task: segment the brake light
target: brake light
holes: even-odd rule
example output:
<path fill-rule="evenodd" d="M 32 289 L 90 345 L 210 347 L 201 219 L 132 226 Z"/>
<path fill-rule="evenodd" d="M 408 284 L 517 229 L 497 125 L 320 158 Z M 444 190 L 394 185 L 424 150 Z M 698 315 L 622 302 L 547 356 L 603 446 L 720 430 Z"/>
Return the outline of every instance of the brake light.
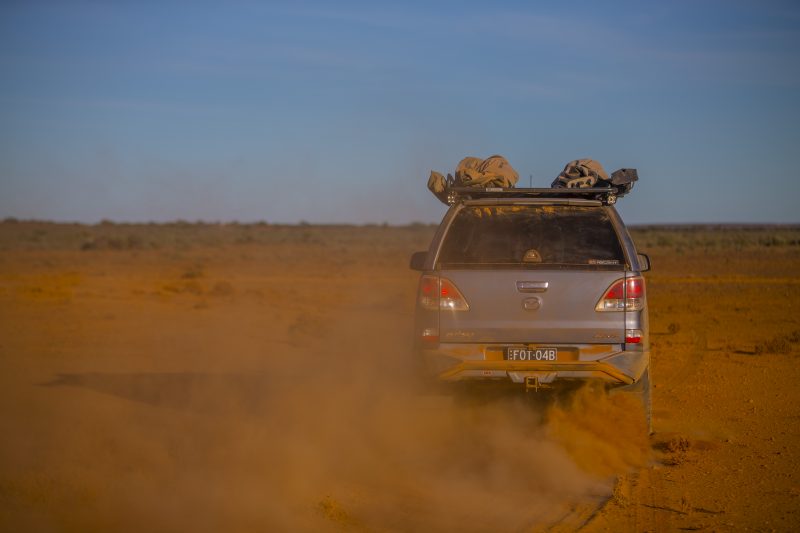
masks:
<path fill-rule="evenodd" d="M 466 300 L 454 283 L 447 279 L 431 275 L 425 275 L 421 277 L 419 287 L 419 302 L 422 308 L 429 310 L 441 310 L 464 311 L 469 310 L 469 306 Z"/>
<path fill-rule="evenodd" d="M 644 309 L 645 287 L 645 282 L 643 277 L 633 277 L 618 280 L 609 287 L 602 298 L 598 302 L 596 306 L 596 311 L 602 312 L 615 311 L 636 311 Z"/>

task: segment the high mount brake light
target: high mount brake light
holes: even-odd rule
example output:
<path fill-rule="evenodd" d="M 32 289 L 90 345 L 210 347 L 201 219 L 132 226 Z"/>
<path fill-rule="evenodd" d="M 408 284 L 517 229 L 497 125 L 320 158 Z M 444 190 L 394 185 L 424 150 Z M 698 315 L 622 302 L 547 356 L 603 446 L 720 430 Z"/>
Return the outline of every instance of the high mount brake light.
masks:
<path fill-rule="evenodd" d="M 598 302 L 595 309 L 599 312 L 622 311 L 638 311 L 644 309 L 645 285 L 644 277 L 632 277 L 630 278 L 625 278 L 615 281 L 606 291 L 604 295 Z"/>
<path fill-rule="evenodd" d="M 419 287 L 419 303 L 424 309 L 431 310 L 441 310 L 464 311 L 469 310 L 469 306 L 466 300 L 454 283 L 447 279 L 431 275 L 425 275 L 421 277 Z"/>

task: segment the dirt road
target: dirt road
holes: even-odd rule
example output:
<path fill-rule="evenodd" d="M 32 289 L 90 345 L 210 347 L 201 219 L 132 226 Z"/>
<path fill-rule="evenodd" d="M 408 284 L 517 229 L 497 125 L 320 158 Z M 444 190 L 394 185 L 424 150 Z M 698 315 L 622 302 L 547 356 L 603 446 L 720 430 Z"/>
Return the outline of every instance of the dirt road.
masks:
<path fill-rule="evenodd" d="M 648 278 L 654 346 L 654 435 L 649 439 L 626 416 L 626 405 L 589 391 L 554 405 L 516 396 L 464 402 L 415 388 L 407 358 L 416 276 L 406 269 L 409 252 L 426 248 L 431 228 L 223 226 L 70 226 L 0 223 L 0 519 L 1 530 L 84 531 L 287 530 L 407 531 L 411 530 L 516 531 L 533 529 L 630 531 L 793 529 L 800 521 L 798 343 L 800 335 L 800 251 L 796 245 L 718 247 L 656 241 L 650 252 L 656 268 Z"/>

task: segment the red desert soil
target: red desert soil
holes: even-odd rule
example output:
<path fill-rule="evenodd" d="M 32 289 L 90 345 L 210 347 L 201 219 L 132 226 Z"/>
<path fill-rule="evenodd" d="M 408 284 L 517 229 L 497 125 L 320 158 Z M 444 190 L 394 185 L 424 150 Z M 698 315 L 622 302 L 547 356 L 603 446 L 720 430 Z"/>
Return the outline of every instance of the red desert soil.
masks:
<path fill-rule="evenodd" d="M 589 531 L 758 530 L 791 531 L 800 527 L 800 248 L 796 230 L 656 230 L 634 233 L 641 250 L 650 253 L 654 268 L 647 276 L 653 346 L 654 436 L 644 436 L 624 403 L 586 390 L 555 405 L 522 396 L 472 401 L 420 392 L 408 365 L 416 275 L 406 268 L 410 252 L 428 247 L 431 227 L 336 227 L 248 225 L 63 225 L 6 221 L 0 225 L 0 518 L 3 531 L 394 531 L 585 530 Z"/>

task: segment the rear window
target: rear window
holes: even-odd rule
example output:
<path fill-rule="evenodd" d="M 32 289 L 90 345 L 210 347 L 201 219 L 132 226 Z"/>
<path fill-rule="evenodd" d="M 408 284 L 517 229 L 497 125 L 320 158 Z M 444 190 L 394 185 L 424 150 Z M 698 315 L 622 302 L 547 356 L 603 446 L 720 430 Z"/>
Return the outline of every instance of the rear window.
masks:
<path fill-rule="evenodd" d="M 529 205 L 525 206 L 471 206 L 461 209 L 453 220 L 440 251 L 438 263 L 441 268 L 571 268 L 605 270 L 623 270 L 625 262 L 622 249 L 610 218 L 602 207 L 584 206 L 552 206 Z"/>

